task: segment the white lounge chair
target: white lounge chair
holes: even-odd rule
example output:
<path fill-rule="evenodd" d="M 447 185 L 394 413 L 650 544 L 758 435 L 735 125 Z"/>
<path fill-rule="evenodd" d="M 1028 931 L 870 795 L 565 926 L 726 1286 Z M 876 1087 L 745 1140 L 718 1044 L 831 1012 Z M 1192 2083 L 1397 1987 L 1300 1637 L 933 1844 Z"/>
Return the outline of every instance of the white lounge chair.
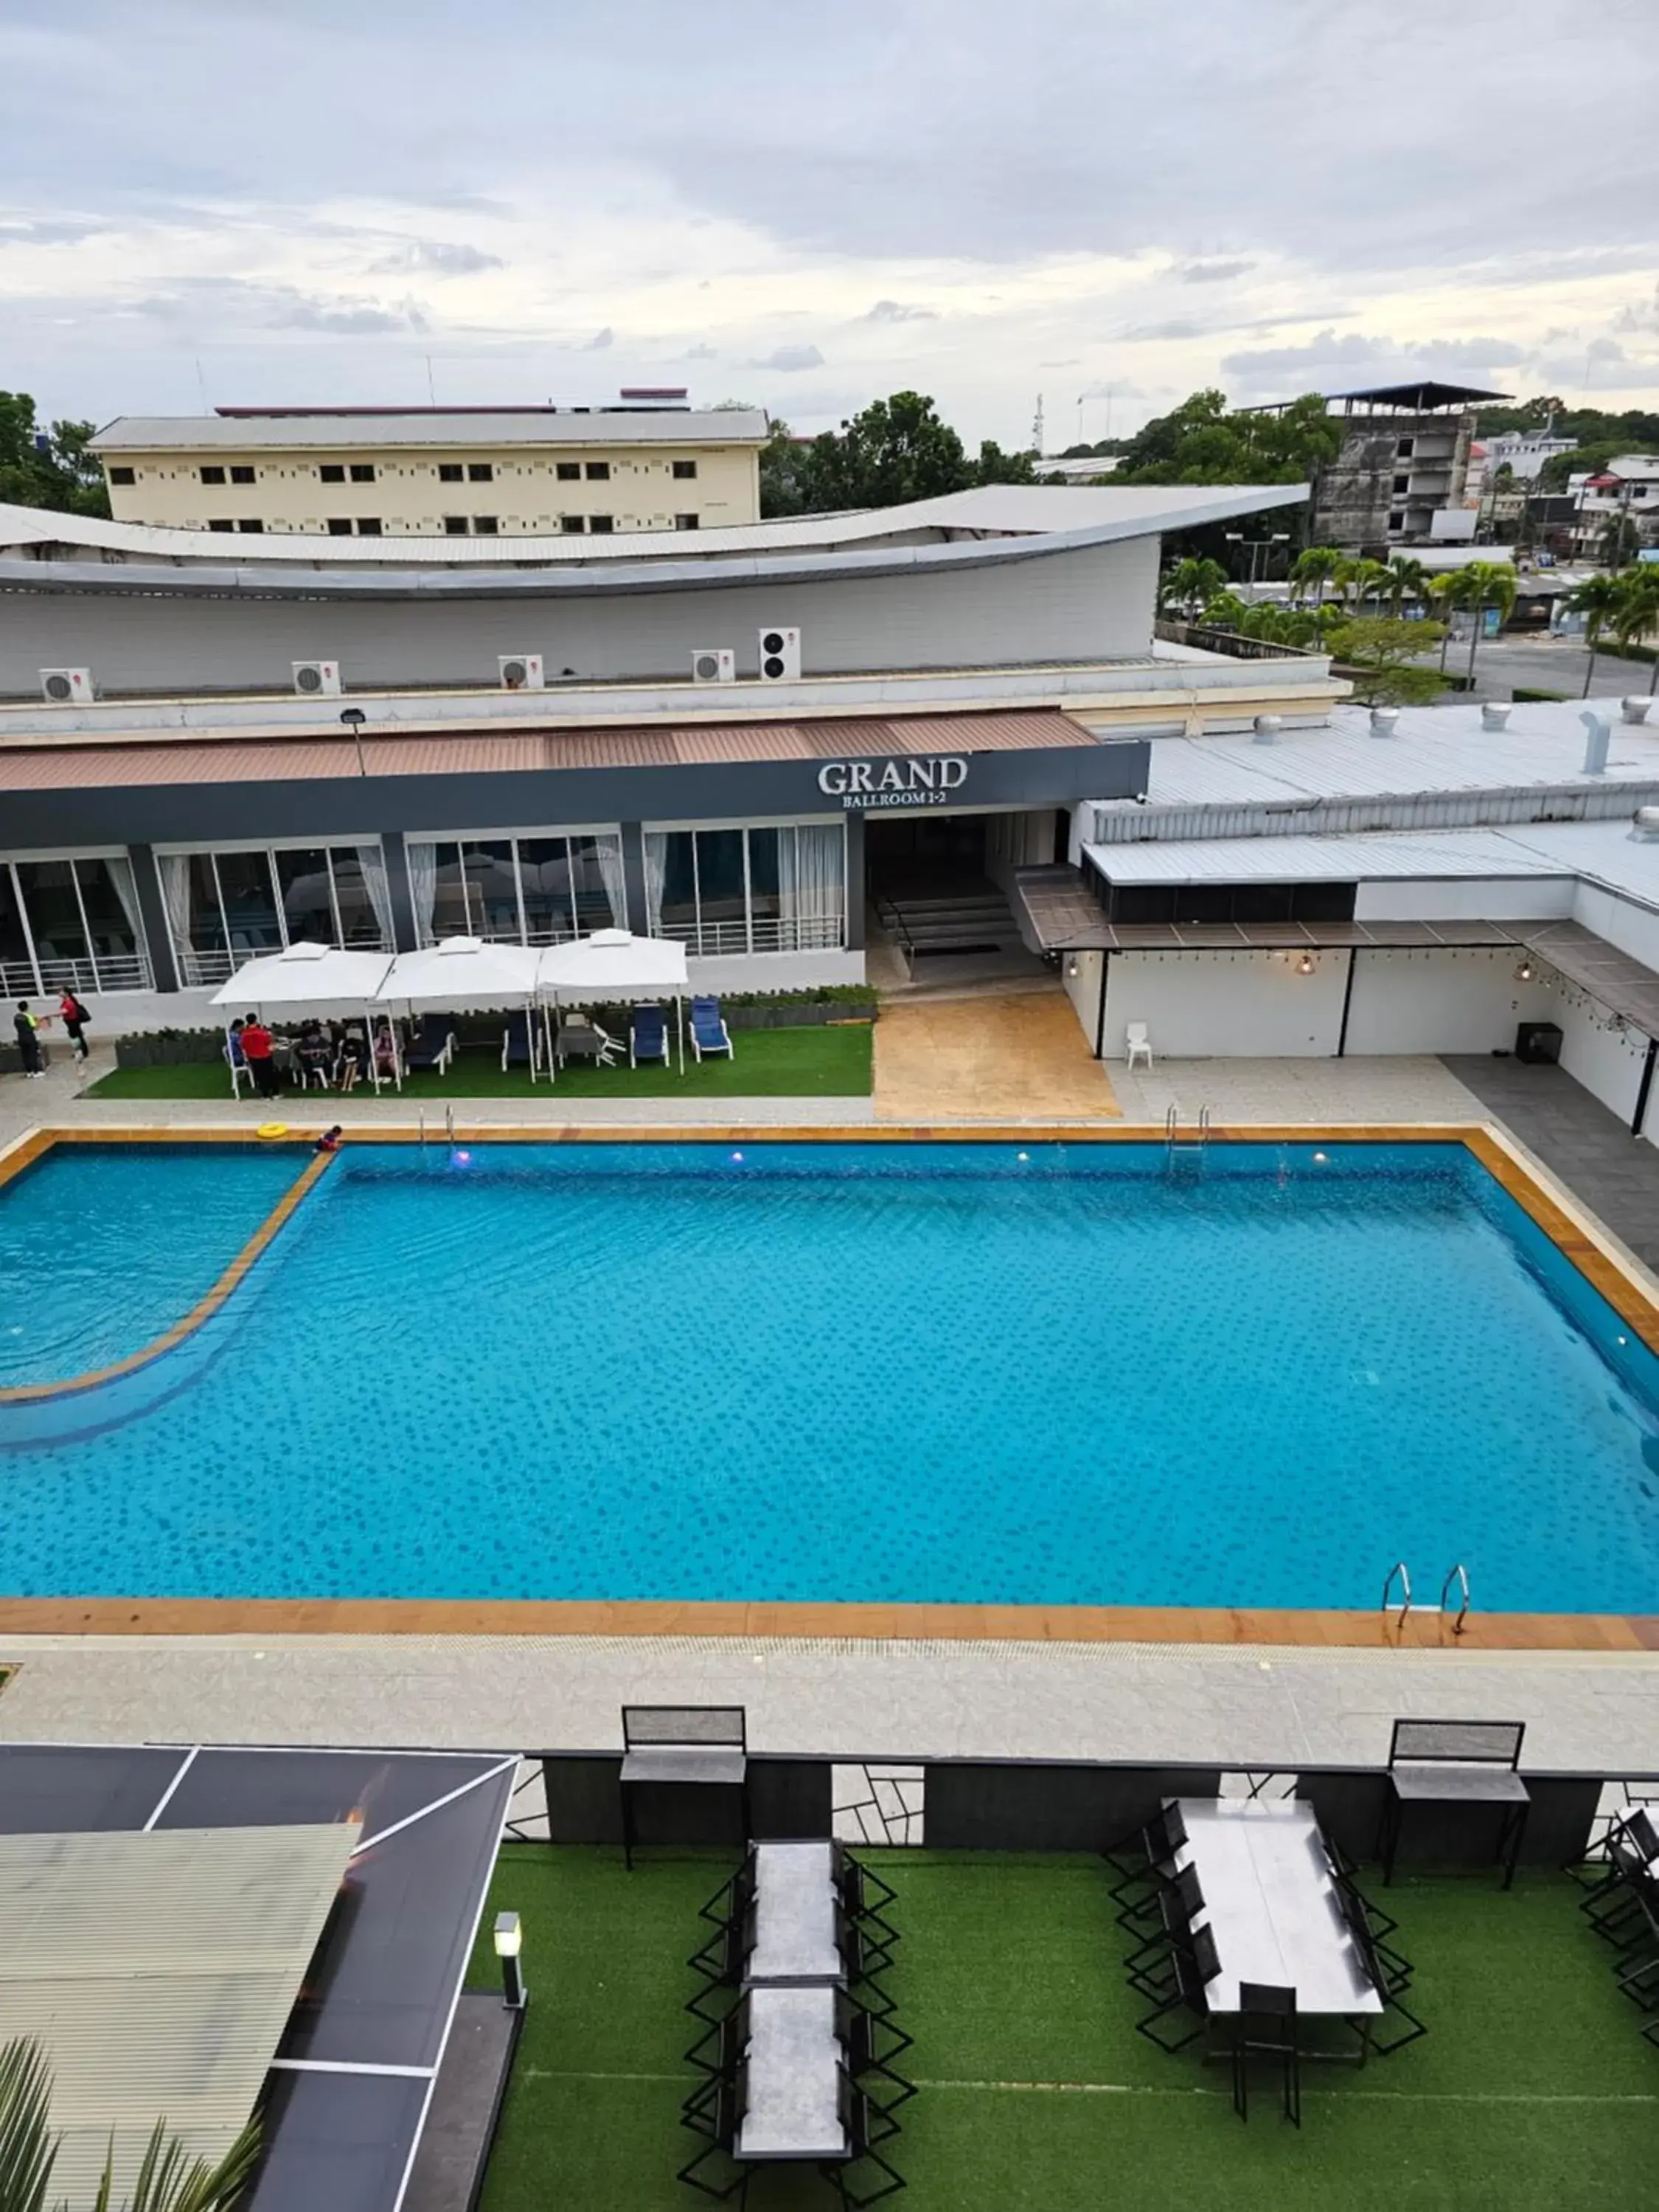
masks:
<path fill-rule="evenodd" d="M 1127 1066 L 1132 1071 L 1139 1057 L 1150 1070 L 1153 1065 L 1153 1054 L 1150 1042 L 1148 1024 L 1135 1020 L 1126 1024 Z"/>

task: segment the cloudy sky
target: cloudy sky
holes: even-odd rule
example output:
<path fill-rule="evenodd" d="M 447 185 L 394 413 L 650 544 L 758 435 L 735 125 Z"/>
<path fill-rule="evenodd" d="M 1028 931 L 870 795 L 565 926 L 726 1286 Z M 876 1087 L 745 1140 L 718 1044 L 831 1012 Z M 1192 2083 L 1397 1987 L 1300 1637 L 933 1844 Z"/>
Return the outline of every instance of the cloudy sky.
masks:
<path fill-rule="evenodd" d="M 1244 402 L 1368 383 L 1412 366 L 1515 392 L 1659 406 L 1659 0 L 1406 0 L 1382 13 L 1310 0 L 0 0 L 0 386 L 32 390 L 45 414 L 191 413 L 209 403 L 605 401 L 626 382 L 689 383 L 697 400 L 753 399 L 810 431 L 900 386 L 928 390 L 966 434 L 1024 444 L 1042 393 L 1049 447 L 1127 430 L 1206 381 Z"/>

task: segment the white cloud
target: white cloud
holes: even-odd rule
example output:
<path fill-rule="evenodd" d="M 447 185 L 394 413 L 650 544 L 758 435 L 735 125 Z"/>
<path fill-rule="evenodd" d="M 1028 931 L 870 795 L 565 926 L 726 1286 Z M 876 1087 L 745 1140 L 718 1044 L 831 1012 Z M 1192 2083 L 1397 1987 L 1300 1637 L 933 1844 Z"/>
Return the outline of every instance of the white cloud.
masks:
<path fill-rule="evenodd" d="M 592 352 L 610 350 L 614 343 L 614 331 L 608 325 L 602 328 L 582 347 L 581 350 Z"/>
<path fill-rule="evenodd" d="M 824 356 L 815 344 L 781 346 L 768 356 L 750 361 L 746 367 L 786 374 L 792 374 L 817 368 L 823 365 Z"/>
<path fill-rule="evenodd" d="M 1197 259 L 1177 264 L 1174 272 L 1182 283 L 1189 284 L 1227 282 L 1248 273 L 1257 265 L 1253 259 L 1238 258 L 1206 260 Z"/>
<path fill-rule="evenodd" d="M 884 299 L 877 301 L 860 319 L 866 322 L 894 324 L 938 319 L 937 311 L 923 306 Z"/>
<path fill-rule="evenodd" d="M 416 240 L 370 264 L 370 273 L 415 273 L 448 276 L 468 276 L 506 266 L 502 258 L 463 242 Z"/>

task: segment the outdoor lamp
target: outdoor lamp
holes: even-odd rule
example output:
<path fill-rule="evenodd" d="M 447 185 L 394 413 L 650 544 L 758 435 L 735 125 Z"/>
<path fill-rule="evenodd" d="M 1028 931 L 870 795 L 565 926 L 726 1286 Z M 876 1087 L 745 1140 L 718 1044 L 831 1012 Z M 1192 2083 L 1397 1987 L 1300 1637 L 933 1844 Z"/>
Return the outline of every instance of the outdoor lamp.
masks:
<path fill-rule="evenodd" d="M 362 745 L 362 728 L 367 718 L 362 709 L 349 706 L 340 713 L 339 720 L 350 731 L 356 747 L 357 762 L 360 776 L 366 776 L 367 773 Z"/>
<path fill-rule="evenodd" d="M 498 1913 L 493 1926 L 493 1948 L 502 1966 L 504 2003 L 508 2009 L 524 2009 L 528 1998 L 520 1965 L 522 1936 L 520 1915 L 511 1911 Z"/>
<path fill-rule="evenodd" d="M 1314 973 L 1314 964 L 1310 954 L 1304 951 L 1298 963 L 1298 972 L 1304 975 Z"/>

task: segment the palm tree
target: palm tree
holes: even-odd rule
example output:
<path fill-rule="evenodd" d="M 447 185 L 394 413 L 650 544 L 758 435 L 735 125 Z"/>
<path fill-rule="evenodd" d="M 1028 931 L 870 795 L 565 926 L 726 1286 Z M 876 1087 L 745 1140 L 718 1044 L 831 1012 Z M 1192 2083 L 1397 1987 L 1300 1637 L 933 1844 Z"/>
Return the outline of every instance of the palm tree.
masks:
<path fill-rule="evenodd" d="M 1201 608 L 1200 621 L 1206 627 L 1236 629 L 1248 611 L 1246 604 L 1231 591 L 1222 591 L 1208 600 Z"/>
<path fill-rule="evenodd" d="M 0 2212 L 51 2212 L 48 2192 L 61 2139 L 50 2127 L 51 2073 L 40 2044 L 29 2038 L 19 2038 L 0 2047 Z M 223 2212 L 244 2192 L 257 2164 L 261 2143 L 258 2122 L 251 2119 L 216 2166 L 195 2155 L 158 2119 L 146 2145 L 122 2212 Z M 112 2142 L 95 2198 L 96 2212 L 114 2212 L 113 2147 Z"/>
<path fill-rule="evenodd" d="M 1431 580 L 1427 586 L 1428 596 L 1433 605 L 1436 617 L 1443 625 L 1439 659 L 1439 671 L 1443 676 L 1451 633 L 1450 617 L 1455 610 L 1470 603 L 1466 570 L 1446 571 Z"/>
<path fill-rule="evenodd" d="M 1467 564 L 1462 572 L 1473 619 L 1469 659 L 1468 668 L 1468 686 L 1472 690 L 1476 653 L 1481 631 L 1484 610 L 1490 605 L 1499 611 L 1499 628 L 1513 611 L 1516 592 L 1517 578 L 1513 565 L 1478 560 Z"/>
<path fill-rule="evenodd" d="M 1567 605 L 1583 617 L 1584 637 L 1589 655 L 1582 696 L 1590 696 L 1595 676 L 1596 654 L 1602 632 L 1610 622 L 1615 622 L 1621 611 L 1623 597 L 1620 578 L 1602 571 L 1589 575 L 1568 595 Z"/>
<path fill-rule="evenodd" d="M 1334 580 L 1346 599 L 1352 597 L 1353 612 L 1362 611 L 1367 600 L 1379 599 L 1392 585 L 1391 571 L 1382 563 L 1367 557 L 1357 557 L 1342 562 L 1335 573 Z"/>
<path fill-rule="evenodd" d="M 1194 610 L 1228 589 L 1229 580 L 1224 568 L 1215 560 L 1188 557 L 1175 564 L 1163 577 L 1159 596 L 1161 606 L 1178 606 L 1188 619 L 1191 621 Z"/>
<path fill-rule="evenodd" d="M 1659 564 L 1645 563 L 1631 568 L 1618 578 L 1619 603 L 1614 617 L 1614 630 L 1620 647 L 1626 650 L 1643 638 L 1659 633 Z M 1659 651 L 1656 652 L 1652 661 L 1648 690 L 1651 696 L 1659 687 Z"/>
<path fill-rule="evenodd" d="M 1315 607 L 1322 605 L 1326 585 L 1343 564 L 1344 556 L 1339 549 L 1328 546 L 1316 546 L 1305 549 L 1297 558 L 1291 571 L 1291 581 L 1304 587 L 1302 595 L 1305 599 L 1305 587 L 1310 583 L 1316 586 Z"/>
<path fill-rule="evenodd" d="M 1410 556 L 1396 554 L 1387 563 L 1391 580 L 1389 594 L 1391 611 L 1395 619 L 1401 618 L 1404 602 L 1409 598 L 1422 603 L 1425 596 L 1428 582 L 1428 573 L 1420 561 Z"/>

